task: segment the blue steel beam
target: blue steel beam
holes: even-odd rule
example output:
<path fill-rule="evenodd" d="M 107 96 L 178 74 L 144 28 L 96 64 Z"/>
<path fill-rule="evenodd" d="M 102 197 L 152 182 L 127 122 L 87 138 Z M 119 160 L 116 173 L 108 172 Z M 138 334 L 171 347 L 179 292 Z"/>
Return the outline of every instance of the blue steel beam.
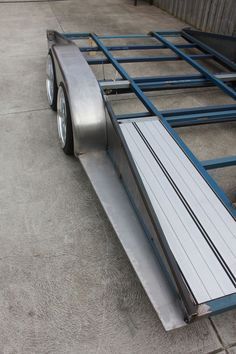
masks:
<path fill-rule="evenodd" d="M 179 80 L 187 82 L 197 79 L 201 79 L 206 80 L 203 75 L 199 74 L 192 74 L 190 75 L 181 75 L 163 76 L 149 76 L 137 77 L 133 77 L 133 78 L 136 83 L 149 82 L 154 82 L 171 81 L 175 81 Z"/>
<path fill-rule="evenodd" d="M 180 31 L 159 31 L 157 32 L 166 37 L 178 37 L 180 36 L 182 32 Z"/>
<path fill-rule="evenodd" d="M 226 167 L 235 166 L 236 164 L 236 156 L 226 156 L 228 157 L 224 157 L 210 160 L 201 161 L 202 166 L 207 170 L 222 168 Z"/>
<path fill-rule="evenodd" d="M 142 38 L 152 38 L 152 36 L 148 34 L 147 35 L 141 34 L 129 34 L 127 35 L 114 35 L 108 36 L 110 35 L 97 36 L 98 39 L 117 39 Z M 159 32 L 161 33 L 167 37 L 176 37 L 180 35 L 182 33 L 179 31 L 162 31 L 164 32 Z"/>
<path fill-rule="evenodd" d="M 211 119 L 213 119 L 212 113 L 216 112 L 216 117 L 219 118 L 220 114 L 219 115 L 220 112 L 227 117 L 228 112 L 236 111 L 236 106 L 235 104 L 233 105 L 224 105 L 218 106 L 220 105 L 201 107 L 186 108 L 180 109 L 174 109 L 161 111 L 161 113 L 167 120 L 177 118 L 186 115 L 196 114 L 200 114 L 203 116 L 198 116 L 199 120 L 201 118 L 206 118 L 209 114 L 211 115 Z M 118 115 L 116 116 L 118 120 L 136 118 L 145 117 L 150 115 L 145 112 L 141 112 L 139 113 L 128 114 Z"/>
<path fill-rule="evenodd" d="M 131 34 L 129 35 L 123 35 L 105 36 L 96 36 L 100 39 L 133 39 L 137 38 L 137 39 L 141 38 L 148 39 L 152 38 L 150 35 L 146 34 Z M 71 40 L 75 40 L 91 38 L 91 34 L 89 33 L 82 33 L 72 32 L 70 33 L 61 33 L 64 37 Z"/>
<path fill-rule="evenodd" d="M 197 70 L 211 81 L 217 86 L 234 99 L 236 99 L 236 91 L 227 85 L 221 80 L 215 77 L 209 70 L 205 68 L 200 64 L 196 61 L 191 58 L 191 57 L 175 46 L 175 45 L 164 38 L 160 34 L 156 32 L 152 32 L 152 36 L 158 40 L 165 45 L 174 52 L 188 63 Z"/>
<path fill-rule="evenodd" d="M 117 115 L 115 117 L 116 120 L 119 121 L 130 119 L 142 118 L 146 117 L 150 117 L 153 115 L 148 112 L 141 112 L 137 113 L 132 113 Z"/>
<path fill-rule="evenodd" d="M 178 116 L 186 113 L 187 114 L 203 113 L 220 112 L 224 111 L 223 112 L 232 110 L 236 110 L 236 104 L 230 104 L 226 105 L 216 105 L 210 106 L 196 107 L 180 109 L 171 109 L 163 111 L 163 114 L 167 117 Z"/>
<path fill-rule="evenodd" d="M 90 38 L 90 33 L 80 33 L 74 32 L 76 33 L 71 32 L 69 33 L 60 33 L 63 37 L 70 40 L 85 39 Z"/>
<path fill-rule="evenodd" d="M 174 117 L 169 117 L 168 121 L 171 125 L 174 122 L 180 122 L 178 123 L 187 122 L 185 121 L 191 122 L 192 120 L 205 119 L 209 119 L 207 120 L 214 119 L 221 119 L 225 120 L 229 118 L 233 118 L 236 119 L 236 108 L 235 110 L 215 112 L 199 113 L 185 114 Z"/>
<path fill-rule="evenodd" d="M 110 40 L 115 39 L 138 39 L 142 38 L 146 39 L 150 39 L 152 37 L 148 34 L 129 34 L 127 35 L 109 35 L 97 36 L 97 35 L 95 36 L 99 39 L 106 39 Z"/>
<path fill-rule="evenodd" d="M 189 88 L 196 87 L 212 86 L 213 85 L 209 80 L 201 79 L 196 79 L 192 80 L 183 80 L 169 81 L 142 83 L 138 83 L 138 84 L 142 89 L 144 91 L 151 91 L 169 89 Z"/>
<path fill-rule="evenodd" d="M 191 120 L 192 121 L 184 120 L 180 121 L 182 122 L 174 121 L 174 119 L 171 123 L 167 118 L 168 123 L 174 128 L 186 127 L 198 125 L 205 125 L 221 123 L 232 122 L 236 121 L 236 118 L 219 118 L 207 119 L 201 118 L 203 119 Z"/>
<path fill-rule="evenodd" d="M 211 312 L 215 314 L 218 314 L 224 312 L 224 311 L 234 309 L 236 306 L 236 294 L 232 294 L 232 295 L 225 296 L 221 298 L 211 301 L 210 300 L 207 304 L 209 307 Z"/>
<path fill-rule="evenodd" d="M 151 50 L 162 49 L 166 49 L 166 46 L 164 45 L 126 45 L 124 46 L 107 46 L 107 49 L 110 51 L 123 51 L 128 50 Z M 98 52 L 102 50 L 98 47 L 80 47 L 80 51 L 83 52 Z M 179 48 L 186 48 L 184 49 L 196 48 L 196 45 L 192 44 L 181 44 L 176 46 Z"/>
<path fill-rule="evenodd" d="M 171 81 L 175 81 L 179 80 L 187 83 L 192 81 L 193 80 L 204 80 L 209 82 L 211 80 L 209 80 L 202 75 L 200 74 L 192 74 L 190 75 L 182 75 L 162 76 L 155 76 L 133 77 L 134 81 L 138 83 L 147 82 L 154 82 Z M 236 81 L 236 74 L 234 74 L 216 73 L 215 76 L 223 81 L 231 82 Z"/>
<path fill-rule="evenodd" d="M 184 59 L 178 56 L 153 56 L 149 57 L 145 56 L 141 56 L 139 57 L 114 57 L 115 60 L 119 63 L 128 63 L 149 62 L 162 62 L 182 60 Z M 85 58 L 87 61 L 89 65 L 109 64 L 110 62 L 108 59 L 104 58 Z M 191 55 L 189 56 L 192 60 L 196 60 L 207 59 L 213 57 L 209 54 L 199 54 L 195 55 Z"/>

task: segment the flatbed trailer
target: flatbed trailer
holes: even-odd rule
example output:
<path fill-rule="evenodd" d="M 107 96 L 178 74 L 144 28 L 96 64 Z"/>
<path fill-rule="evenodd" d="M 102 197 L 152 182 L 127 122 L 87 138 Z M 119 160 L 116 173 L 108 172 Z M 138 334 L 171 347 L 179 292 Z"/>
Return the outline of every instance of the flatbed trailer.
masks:
<path fill-rule="evenodd" d="M 81 162 L 121 243 L 165 329 L 169 330 L 183 326 L 195 319 L 225 311 L 236 307 L 236 207 L 206 170 L 236 165 L 236 156 L 221 157 L 213 160 L 199 161 L 173 128 L 193 125 L 232 122 L 236 120 L 236 38 L 183 29 L 182 31 L 157 31 L 146 35 L 140 34 L 101 36 L 91 33 L 60 33 L 51 30 L 47 31 L 48 48 L 47 75 L 47 93 L 50 106 L 57 111 L 58 135 L 65 154 L 74 154 Z M 204 87 L 217 87 L 233 102 L 214 106 L 161 110 L 153 103 L 150 92 L 181 89 L 198 89 Z M 190 74 L 134 77 L 128 73 L 123 64 L 172 62 L 183 61 L 196 71 Z M 119 99 L 126 95 L 133 95 L 144 110 L 120 114 L 115 113 L 112 98 Z M 115 77 L 99 79 L 92 70 L 95 66 L 103 69 L 108 63 Z M 114 52 L 127 53 L 141 51 L 152 53 L 167 49 L 171 55 L 157 55 L 115 56 Z M 213 60 L 214 66 L 199 63 L 207 59 Z M 213 72 L 215 64 L 221 68 L 220 72 Z M 117 45 L 111 44 L 112 40 L 120 41 Z M 125 39 L 126 44 L 120 44 Z"/>

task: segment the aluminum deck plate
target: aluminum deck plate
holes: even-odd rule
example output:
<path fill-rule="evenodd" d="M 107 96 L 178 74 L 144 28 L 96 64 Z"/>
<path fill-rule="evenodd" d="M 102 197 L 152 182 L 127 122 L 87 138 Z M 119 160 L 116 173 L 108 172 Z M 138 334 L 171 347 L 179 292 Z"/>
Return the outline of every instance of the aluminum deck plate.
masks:
<path fill-rule="evenodd" d="M 198 304 L 203 303 L 235 293 L 236 263 L 236 224 L 232 216 L 211 188 L 157 117 L 149 119 L 141 119 L 122 121 L 120 128 L 124 137 L 131 155 L 138 170 L 149 199 L 154 209 L 158 220 L 190 291 Z"/>

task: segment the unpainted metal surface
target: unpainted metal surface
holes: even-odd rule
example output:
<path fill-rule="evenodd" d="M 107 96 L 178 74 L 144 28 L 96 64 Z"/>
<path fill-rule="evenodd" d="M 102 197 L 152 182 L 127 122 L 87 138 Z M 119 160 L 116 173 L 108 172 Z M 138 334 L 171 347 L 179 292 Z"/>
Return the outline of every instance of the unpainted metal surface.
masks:
<path fill-rule="evenodd" d="M 52 52 L 54 59 L 56 71 L 56 77 L 58 86 L 62 81 L 66 87 L 70 108 L 73 128 L 74 142 L 74 151 L 75 155 L 82 154 L 92 150 L 103 150 L 106 146 L 106 127 L 104 106 L 98 83 L 95 77 L 77 46 L 72 43 L 61 38 L 60 35 L 53 31 L 48 31 L 48 37 L 49 47 Z"/>
<path fill-rule="evenodd" d="M 149 196 L 170 247 L 195 298 L 199 304 L 230 294 L 235 293 L 235 287 L 227 271 L 226 265 L 235 277 L 235 263 L 236 247 L 235 238 L 236 232 L 235 221 L 198 172 L 158 120 L 138 120 L 134 122 L 124 122 L 120 125 L 121 129 Z M 148 143 L 148 147 L 145 143 L 144 138 Z M 168 176 L 164 173 L 168 170 Z"/>
<path fill-rule="evenodd" d="M 80 160 L 107 215 L 126 253 L 144 288 L 166 331 L 171 330 L 187 325 L 183 319 L 183 313 L 181 310 L 179 300 L 170 289 L 168 282 L 156 258 L 131 204 L 128 197 L 111 161 L 106 152 L 92 152 L 80 156 Z"/>

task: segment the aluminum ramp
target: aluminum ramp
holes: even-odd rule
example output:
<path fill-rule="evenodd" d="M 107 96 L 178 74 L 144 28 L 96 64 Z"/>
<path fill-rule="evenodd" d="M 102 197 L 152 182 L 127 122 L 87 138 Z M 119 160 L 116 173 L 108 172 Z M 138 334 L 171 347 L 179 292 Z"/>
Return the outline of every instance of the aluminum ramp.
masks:
<path fill-rule="evenodd" d="M 175 259 L 189 291 L 197 305 L 209 302 L 236 293 L 236 227 L 234 219 L 219 199 L 214 192 L 157 117 L 149 119 L 137 119 L 120 122 L 120 128 L 126 144 L 143 184 L 147 197 L 153 208 L 160 226 Z"/>

